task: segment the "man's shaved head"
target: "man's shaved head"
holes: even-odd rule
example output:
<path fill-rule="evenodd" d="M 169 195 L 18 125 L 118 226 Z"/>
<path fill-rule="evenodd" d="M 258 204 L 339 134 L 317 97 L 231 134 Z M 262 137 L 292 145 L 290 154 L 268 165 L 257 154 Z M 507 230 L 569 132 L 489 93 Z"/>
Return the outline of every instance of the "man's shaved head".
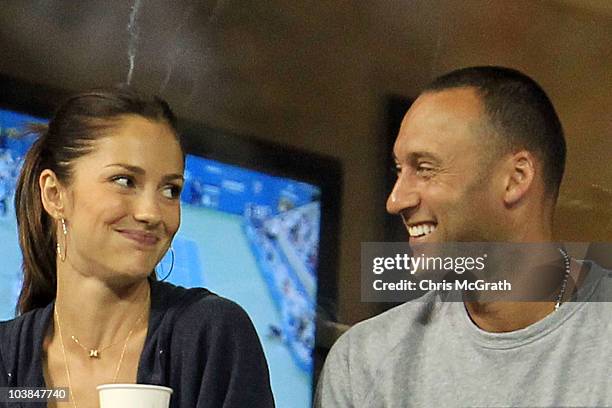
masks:
<path fill-rule="evenodd" d="M 453 71 L 436 79 L 425 88 L 423 93 L 431 93 L 456 88 L 473 87 L 483 102 L 484 119 L 476 130 L 486 136 L 495 135 L 495 143 L 490 144 L 485 142 L 484 147 L 492 147 L 495 149 L 483 152 L 492 158 L 498 154 L 524 149 L 530 151 L 541 160 L 543 172 L 542 177 L 548 194 L 556 201 L 565 166 L 566 148 L 564 133 L 559 118 L 548 96 L 536 82 L 521 72 L 509 68 L 490 66 L 464 68 Z"/>

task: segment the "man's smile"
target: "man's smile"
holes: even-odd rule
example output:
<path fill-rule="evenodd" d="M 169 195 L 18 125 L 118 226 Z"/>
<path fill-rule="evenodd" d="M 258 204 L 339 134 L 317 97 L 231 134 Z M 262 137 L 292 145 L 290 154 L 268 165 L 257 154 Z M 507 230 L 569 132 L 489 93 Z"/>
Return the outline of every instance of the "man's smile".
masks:
<path fill-rule="evenodd" d="M 409 234 L 410 238 L 417 238 L 424 237 L 434 232 L 437 227 L 436 223 L 429 221 L 425 221 L 427 222 L 423 222 L 408 224 L 406 224 Z"/>

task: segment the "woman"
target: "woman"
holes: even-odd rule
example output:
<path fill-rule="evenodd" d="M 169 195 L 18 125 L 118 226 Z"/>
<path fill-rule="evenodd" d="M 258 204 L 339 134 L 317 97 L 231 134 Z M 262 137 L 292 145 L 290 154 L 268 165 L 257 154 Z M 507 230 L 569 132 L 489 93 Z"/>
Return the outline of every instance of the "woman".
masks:
<path fill-rule="evenodd" d="M 169 248 L 180 223 L 180 193 L 183 183 L 184 155 L 175 126 L 175 117 L 166 103 L 158 99 L 144 99 L 125 88 L 77 94 L 64 103 L 26 156 L 15 197 L 20 244 L 22 249 L 24 278 L 18 306 L 19 318 L 0 324 L 0 387 L 69 387 L 71 402 L 56 404 L 82 408 L 98 406 L 97 385 L 105 383 L 140 383 L 173 387 L 171 407 L 270 407 L 274 405 L 269 383 L 269 375 L 262 349 L 251 322 L 240 307 L 203 289 L 185 289 L 155 280 L 154 268 Z"/>

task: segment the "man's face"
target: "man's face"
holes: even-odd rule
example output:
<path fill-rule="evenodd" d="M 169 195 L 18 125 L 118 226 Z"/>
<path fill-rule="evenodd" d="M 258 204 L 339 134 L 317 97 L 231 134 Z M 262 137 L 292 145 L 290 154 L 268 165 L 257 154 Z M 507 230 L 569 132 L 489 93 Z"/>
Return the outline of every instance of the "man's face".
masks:
<path fill-rule="evenodd" d="M 499 224 L 503 189 L 490 158 L 492 140 L 488 140 L 483 127 L 483 107 L 479 97 L 473 88 L 459 88 L 420 95 L 404 117 L 394 148 L 394 153 L 398 175 L 397 180 L 387 202 L 387 211 L 401 215 L 409 233 L 411 243 L 443 242 L 492 241 L 499 240 L 503 231 Z"/>

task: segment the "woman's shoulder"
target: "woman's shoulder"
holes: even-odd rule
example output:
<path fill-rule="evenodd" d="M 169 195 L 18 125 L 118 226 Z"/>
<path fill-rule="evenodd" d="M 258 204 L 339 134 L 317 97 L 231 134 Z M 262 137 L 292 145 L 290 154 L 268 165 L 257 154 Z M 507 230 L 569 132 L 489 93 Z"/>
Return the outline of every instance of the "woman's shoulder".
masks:
<path fill-rule="evenodd" d="M 269 374 L 262 347 L 253 325 L 247 314 L 238 304 L 202 288 L 184 288 L 161 282 L 151 282 L 152 308 L 156 305 L 165 305 L 153 313 L 163 316 L 159 324 L 154 323 L 149 328 L 151 335 L 148 350 L 155 357 L 150 359 L 146 356 L 145 361 L 159 361 L 160 375 L 170 387 L 180 387 L 181 407 L 188 402 L 192 406 L 217 405 L 274 407 L 269 381 Z M 153 368 L 148 372 L 157 372 Z"/>
<path fill-rule="evenodd" d="M 11 320 L 0 322 L 0 366 L 0 372 L 10 373 L 16 370 L 24 378 L 31 379 L 27 376 L 35 371 L 39 353 L 36 346 L 41 343 L 44 335 L 46 325 L 51 313 L 51 306 L 35 309 L 19 316 Z"/>
<path fill-rule="evenodd" d="M 185 288 L 164 282 L 152 281 L 152 302 L 162 309 L 167 320 L 172 321 L 174 326 L 180 326 L 191 329 L 212 330 L 235 330 L 246 329 L 251 330 L 252 322 L 242 307 L 230 300 L 203 288 Z"/>
<path fill-rule="evenodd" d="M 17 340 L 17 339 L 36 335 L 44 325 L 48 316 L 48 311 L 49 307 L 48 307 L 34 309 L 10 320 L 0 321 L 0 347 L 5 346 L 8 342 Z"/>

